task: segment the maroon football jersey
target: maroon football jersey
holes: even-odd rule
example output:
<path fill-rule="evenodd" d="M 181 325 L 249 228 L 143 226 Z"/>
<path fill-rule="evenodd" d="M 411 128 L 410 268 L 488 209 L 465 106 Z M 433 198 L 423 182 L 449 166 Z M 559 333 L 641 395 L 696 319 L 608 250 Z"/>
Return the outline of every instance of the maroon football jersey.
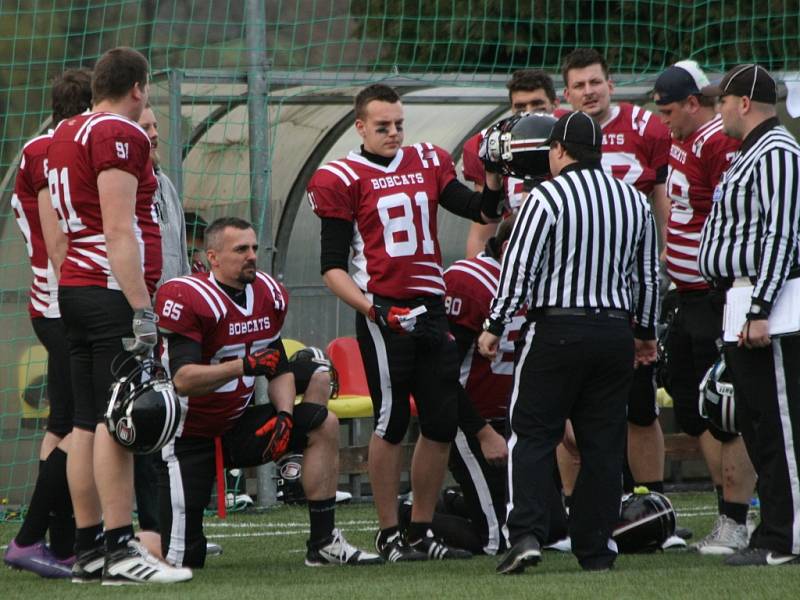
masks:
<path fill-rule="evenodd" d="M 507 412 L 508 398 L 512 384 L 514 361 L 514 344 L 525 321 L 525 310 L 520 310 L 506 327 L 495 359 L 491 361 L 483 357 L 478 351 L 475 340 L 461 364 L 460 380 L 477 411 L 485 419 L 505 417 Z M 445 271 L 446 290 L 445 305 L 449 321 L 474 331 L 476 340 L 482 330 L 483 321 L 489 316 L 491 302 L 498 287 L 501 265 L 497 260 L 483 253 L 474 258 L 459 260 Z"/>
<path fill-rule="evenodd" d="M 239 360 L 246 355 L 266 348 L 279 337 L 286 315 L 288 295 L 284 287 L 270 276 L 258 271 L 256 281 L 246 286 L 246 309 L 239 305 L 216 283 L 212 273 L 200 273 L 172 279 L 163 284 L 157 292 L 155 309 L 159 317 L 159 327 L 166 332 L 178 334 L 202 345 L 201 364 L 212 365 L 231 360 Z M 231 428 L 247 407 L 254 390 L 255 376 L 242 376 L 221 386 L 212 393 L 201 396 L 181 397 L 183 411 L 181 423 L 177 435 L 200 437 L 213 437 L 223 434 Z M 169 366 L 169 341 L 165 338 L 162 343 L 161 359 L 164 365 Z"/>
<path fill-rule="evenodd" d="M 426 142 L 399 149 L 393 161 L 386 167 L 371 162 L 354 151 L 342 160 L 333 161 L 319 168 L 308 185 L 308 198 L 313 211 L 320 217 L 342 219 L 353 223 L 352 261 L 356 270 L 352 278 L 362 291 L 397 299 L 443 295 L 445 290 L 437 230 L 437 210 L 441 191 L 456 177 L 452 159 L 446 151 Z"/>
<path fill-rule="evenodd" d="M 28 310 L 31 318 L 56 318 L 60 316 L 57 297 L 58 278 L 48 258 L 40 221 L 38 207 L 38 193 L 48 185 L 47 174 L 47 151 L 52 136 L 52 132 L 32 139 L 24 146 L 11 202 L 17 223 L 23 235 L 33 274 Z"/>
<path fill-rule="evenodd" d="M 119 285 L 111 271 L 107 255 L 97 183 L 98 175 L 104 170 L 119 169 L 134 175 L 138 181 L 135 209 L 134 227 L 147 286 L 152 295 L 160 277 L 162 264 L 160 233 L 153 200 L 157 185 L 150 156 L 150 140 L 137 124 L 122 116 L 110 113 L 88 113 L 63 120 L 56 128 L 48 152 L 48 177 L 51 200 L 58 213 L 68 238 L 68 249 L 61 273 L 61 284 L 67 286 L 96 286 L 119 290 Z"/>
<path fill-rule="evenodd" d="M 659 118 L 652 113 L 638 106 L 627 103 L 621 103 L 611 108 L 611 115 L 607 121 L 601 125 L 603 133 L 602 150 L 602 164 L 605 172 L 633 186 L 645 195 L 649 195 L 656 184 L 657 172 L 667 166 L 671 140 L 669 131 Z"/>
<path fill-rule="evenodd" d="M 705 289 L 709 286 L 698 270 L 698 256 L 701 234 L 704 223 L 711 210 L 713 192 L 741 143 L 723 133 L 721 115 L 716 115 L 713 119 L 699 128 L 684 141 L 673 140 L 670 151 L 668 176 L 666 184 L 668 195 L 671 201 L 671 209 L 667 235 L 667 268 L 671 279 L 679 290 Z"/>

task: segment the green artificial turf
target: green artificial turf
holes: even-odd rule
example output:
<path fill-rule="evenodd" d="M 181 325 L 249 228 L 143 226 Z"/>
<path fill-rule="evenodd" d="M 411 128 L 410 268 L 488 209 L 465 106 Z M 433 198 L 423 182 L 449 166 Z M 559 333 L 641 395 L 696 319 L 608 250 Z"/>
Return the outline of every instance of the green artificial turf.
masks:
<path fill-rule="evenodd" d="M 238 513 L 223 521 L 213 517 L 206 520 L 207 537 L 223 546 L 224 555 L 209 558 L 204 570 L 196 570 L 192 582 L 170 586 L 151 585 L 110 588 L 92 584 L 78 585 L 63 581 L 47 581 L 29 573 L 0 569 L 0 598 L 107 598 L 111 597 L 240 599 L 251 598 L 265 600 L 410 598 L 416 600 L 490 598 L 500 600 L 515 598 L 670 598 L 694 598 L 705 600 L 716 598 L 800 598 L 800 566 L 731 568 L 722 566 L 720 557 L 704 557 L 681 550 L 649 555 L 622 555 L 613 571 L 602 573 L 583 573 L 572 556 L 546 552 L 540 565 L 518 576 L 499 576 L 494 573 L 496 557 L 477 557 L 467 561 L 398 564 L 375 567 L 308 568 L 303 565 L 308 517 L 303 507 L 283 507 L 263 513 Z M 681 525 L 694 529 L 696 539 L 709 531 L 715 517 L 714 494 L 671 494 Z M 364 548 L 371 548 L 376 522 L 372 505 L 351 505 L 338 507 L 337 522 L 350 541 Z M 0 524 L 0 544 L 7 545 L 20 524 Z"/>

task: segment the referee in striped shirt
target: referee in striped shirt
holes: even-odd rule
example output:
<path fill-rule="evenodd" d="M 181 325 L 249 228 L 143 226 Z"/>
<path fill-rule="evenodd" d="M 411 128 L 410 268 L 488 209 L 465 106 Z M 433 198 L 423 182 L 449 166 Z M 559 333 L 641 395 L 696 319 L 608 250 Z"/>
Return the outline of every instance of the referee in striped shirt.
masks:
<path fill-rule="evenodd" d="M 767 319 L 787 280 L 800 276 L 800 259 L 798 255 L 798 230 L 800 226 L 800 145 L 776 118 L 777 84 L 764 68 L 754 64 L 735 67 L 724 76 L 719 85 L 704 87 L 702 94 L 720 97 L 719 106 L 725 132 L 743 143 L 714 193 L 712 210 L 702 234 L 699 258 L 700 273 L 723 288 L 740 285 L 753 285 L 751 305 L 737 343 L 725 345 L 724 353 L 735 389 L 737 420 L 758 478 L 757 487 L 761 504 L 761 523 L 751 536 L 750 546 L 726 558 L 726 564 L 734 566 L 800 563 L 800 483 L 797 476 L 800 459 L 800 333 L 770 339 Z"/>
<path fill-rule="evenodd" d="M 610 536 L 619 516 L 627 400 L 635 365 L 651 364 L 657 358 L 654 331 L 657 302 L 657 248 L 655 223 L 645 196 L 631 186 L 604 173 L 600 163 L 602 130 L 587 114 L 575 111 L 558 120 L 550 137 L 550 168 L 554 178 L 536 187 L 520 210 L 503 263 L 499 288 L 478 344 L 482 355 L 493 358 L 505 326 L 523 303 L 529 303 L 528 324 L 518 345 L 509 415 L 512 433 L 509 443 L 509 499 L 507 528 L 511 549 L 496 568 L 499 573 L 518 572 L 540 560 L 540 543 L 548 538 L 549 495 L 554 450 L 563 436 L 566 418 L 571 418 L 581 456 L 581 470 L 575 488 L 569 524 L 573 551 L 584 570 L 611 569 L 617 552 Z M 637 326 L 631 329 L 632 316 Z"/>

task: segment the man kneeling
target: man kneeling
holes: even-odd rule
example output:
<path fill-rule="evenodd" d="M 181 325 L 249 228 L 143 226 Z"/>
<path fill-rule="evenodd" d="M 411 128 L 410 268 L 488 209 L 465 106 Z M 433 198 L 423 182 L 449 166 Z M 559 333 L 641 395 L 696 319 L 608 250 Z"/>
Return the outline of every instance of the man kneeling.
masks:
<path fill-rule="evenodd" d="M 211 272 L 172 279 L 158 290 L 156 307 L 163 338 L 162 361 L 168 367 L 183 406 L 182 421 L 175 439 L 161 451 L 167 466 L 160 483 L 160 518 L 162 526 L 162 549 L 165 559 L 173 565 L 203 567 L 206 555 L 206 539 L 203 533 L 203 511 L 209 501 L 215 474 L 215 438 L 219 440 L 225 467 L 248 467 L 276 460 L 289 450 L 304 453 L 303 483 L 310 514 L 310 535 L 305 563 L 310 566 L 337 564 L 376 564 L 384 562 L 378 555 L 366 553 L 350 545 L 334 526 L 335 495 L 338 478 L 338 419 L 318 400 L 308 397 L 327 386 L 309 385 L 304 402 L 294 407 L 296 388 L 294 374 L 287 360 L 279 333 L 286 315 L 288 297 L 285 288 L 272 277 L 256 269 L 257 234 L 248 222 L 235 218 L 222 218 L 211 224 L 205 232 L 206 252 Z M 268 377 L 270 405 L 251 405 L 256 375 Z"/>

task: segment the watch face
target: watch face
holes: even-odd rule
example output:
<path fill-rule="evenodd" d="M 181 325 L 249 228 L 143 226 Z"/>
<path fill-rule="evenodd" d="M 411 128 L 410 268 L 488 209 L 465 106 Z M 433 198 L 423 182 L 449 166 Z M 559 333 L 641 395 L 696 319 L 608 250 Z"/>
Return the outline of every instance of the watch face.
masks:
<path fill-rule="evenodd" d="M 490 328 L 491 324 L 491 322 L 489 318 L 485 319 L 482 325 L 482 328 L 485 332 L 486 331 Z"/>

